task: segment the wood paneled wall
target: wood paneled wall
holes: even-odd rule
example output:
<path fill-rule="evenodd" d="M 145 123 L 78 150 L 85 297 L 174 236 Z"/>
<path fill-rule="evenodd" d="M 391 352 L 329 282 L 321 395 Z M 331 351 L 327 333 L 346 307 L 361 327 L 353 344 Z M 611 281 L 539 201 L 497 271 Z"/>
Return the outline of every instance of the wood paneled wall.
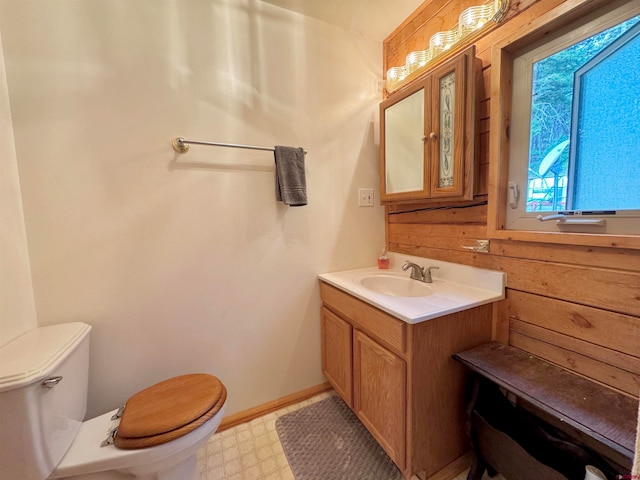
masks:
<path fill-rule="evenodd" d="M 489 158 L 489 104 L 491 57 L 491 45 L 562 3 L 562 0 L 512 0 L 505 22 L 476 42 L 476 52 L 482 63 L 483 91 L 479 92 L 479 176 L 474 201 L 445 207 L 422 204 L 391 205 L 386 208 L 386 238 L 389 249 L 393 251 L 503 271 L 507 273 L 507 299 L 494 308 L 494 338 L 525 350 L 634 397 L 640 395 L 640 250 L 634 250 L 501 240 L 492 240 L 489 254 L 471 252 L 462 248 L 487 237 L 488 168 L 493 159 Z M 455 25 L 459 12 L 478 1 L 469 0 L 440 2 L 435 0 L 426 2 L 384 41 L 384 70 L 403 64 L 406 55 L 412 51 L 427 48 L 430 35 Z"/>

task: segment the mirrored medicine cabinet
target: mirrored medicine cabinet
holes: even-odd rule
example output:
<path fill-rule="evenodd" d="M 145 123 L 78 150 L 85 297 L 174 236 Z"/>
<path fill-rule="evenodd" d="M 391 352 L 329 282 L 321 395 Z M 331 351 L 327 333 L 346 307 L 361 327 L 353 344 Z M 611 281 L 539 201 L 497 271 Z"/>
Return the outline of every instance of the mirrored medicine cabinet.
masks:
<path fill-rule="evenodd" d="M 391 95 L 380 104 L 381 134 L 381 151 L 380 174 L 382 203 L 388 203 L 420 201 L 434 202 L 466 200 L 472 199 L 475 164 L 475 106 L 476 68 L 475 47 L 472 46 L 417 78 L 401 90 Z"/>

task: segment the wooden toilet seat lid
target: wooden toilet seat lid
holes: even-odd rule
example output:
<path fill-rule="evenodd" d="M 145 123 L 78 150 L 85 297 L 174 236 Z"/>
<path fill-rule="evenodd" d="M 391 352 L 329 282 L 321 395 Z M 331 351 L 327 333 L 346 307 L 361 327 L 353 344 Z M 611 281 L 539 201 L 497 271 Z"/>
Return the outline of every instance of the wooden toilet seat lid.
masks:
<path fill-rule="evenodd" d="M 216 376 L 205 374 L 189 374 L 171 378 L 151 386 L 130 397 L 126 404 L 117 432 L 115 443 L 119 448 L 142 448 L 167 442 L 188 433 L 201 425 L 218 412 L 226 400 L 226 389 Z"/>

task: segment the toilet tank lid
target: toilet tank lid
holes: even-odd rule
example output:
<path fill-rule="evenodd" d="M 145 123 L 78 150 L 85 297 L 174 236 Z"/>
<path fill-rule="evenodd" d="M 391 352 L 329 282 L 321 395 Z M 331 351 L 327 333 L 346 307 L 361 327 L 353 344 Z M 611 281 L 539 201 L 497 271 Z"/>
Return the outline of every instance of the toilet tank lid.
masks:
<path fill-rule="evenodd" d="M 0 392 L 19 388 L 45 378 L 63 361 L 90 332 L 91 326 L 81 322 L 60 324 L 35 328 L 28 331 L 6 344 L 0 347 Z"/>

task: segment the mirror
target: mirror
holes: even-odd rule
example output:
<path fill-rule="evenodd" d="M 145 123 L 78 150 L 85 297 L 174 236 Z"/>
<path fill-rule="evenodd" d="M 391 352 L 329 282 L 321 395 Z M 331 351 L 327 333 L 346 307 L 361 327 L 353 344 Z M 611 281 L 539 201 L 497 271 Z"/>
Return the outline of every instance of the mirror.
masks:
<path fill-rule="evenodd" d="M 391 194 L 405 192 L 422 191 L 424 187 L 424 144 L 423 140 L 424 132 L 424 89 L 422 88 L 383 110 L 384 118 L 384 173 L 386 181 L 386 190 L 382 193 Z"/>

